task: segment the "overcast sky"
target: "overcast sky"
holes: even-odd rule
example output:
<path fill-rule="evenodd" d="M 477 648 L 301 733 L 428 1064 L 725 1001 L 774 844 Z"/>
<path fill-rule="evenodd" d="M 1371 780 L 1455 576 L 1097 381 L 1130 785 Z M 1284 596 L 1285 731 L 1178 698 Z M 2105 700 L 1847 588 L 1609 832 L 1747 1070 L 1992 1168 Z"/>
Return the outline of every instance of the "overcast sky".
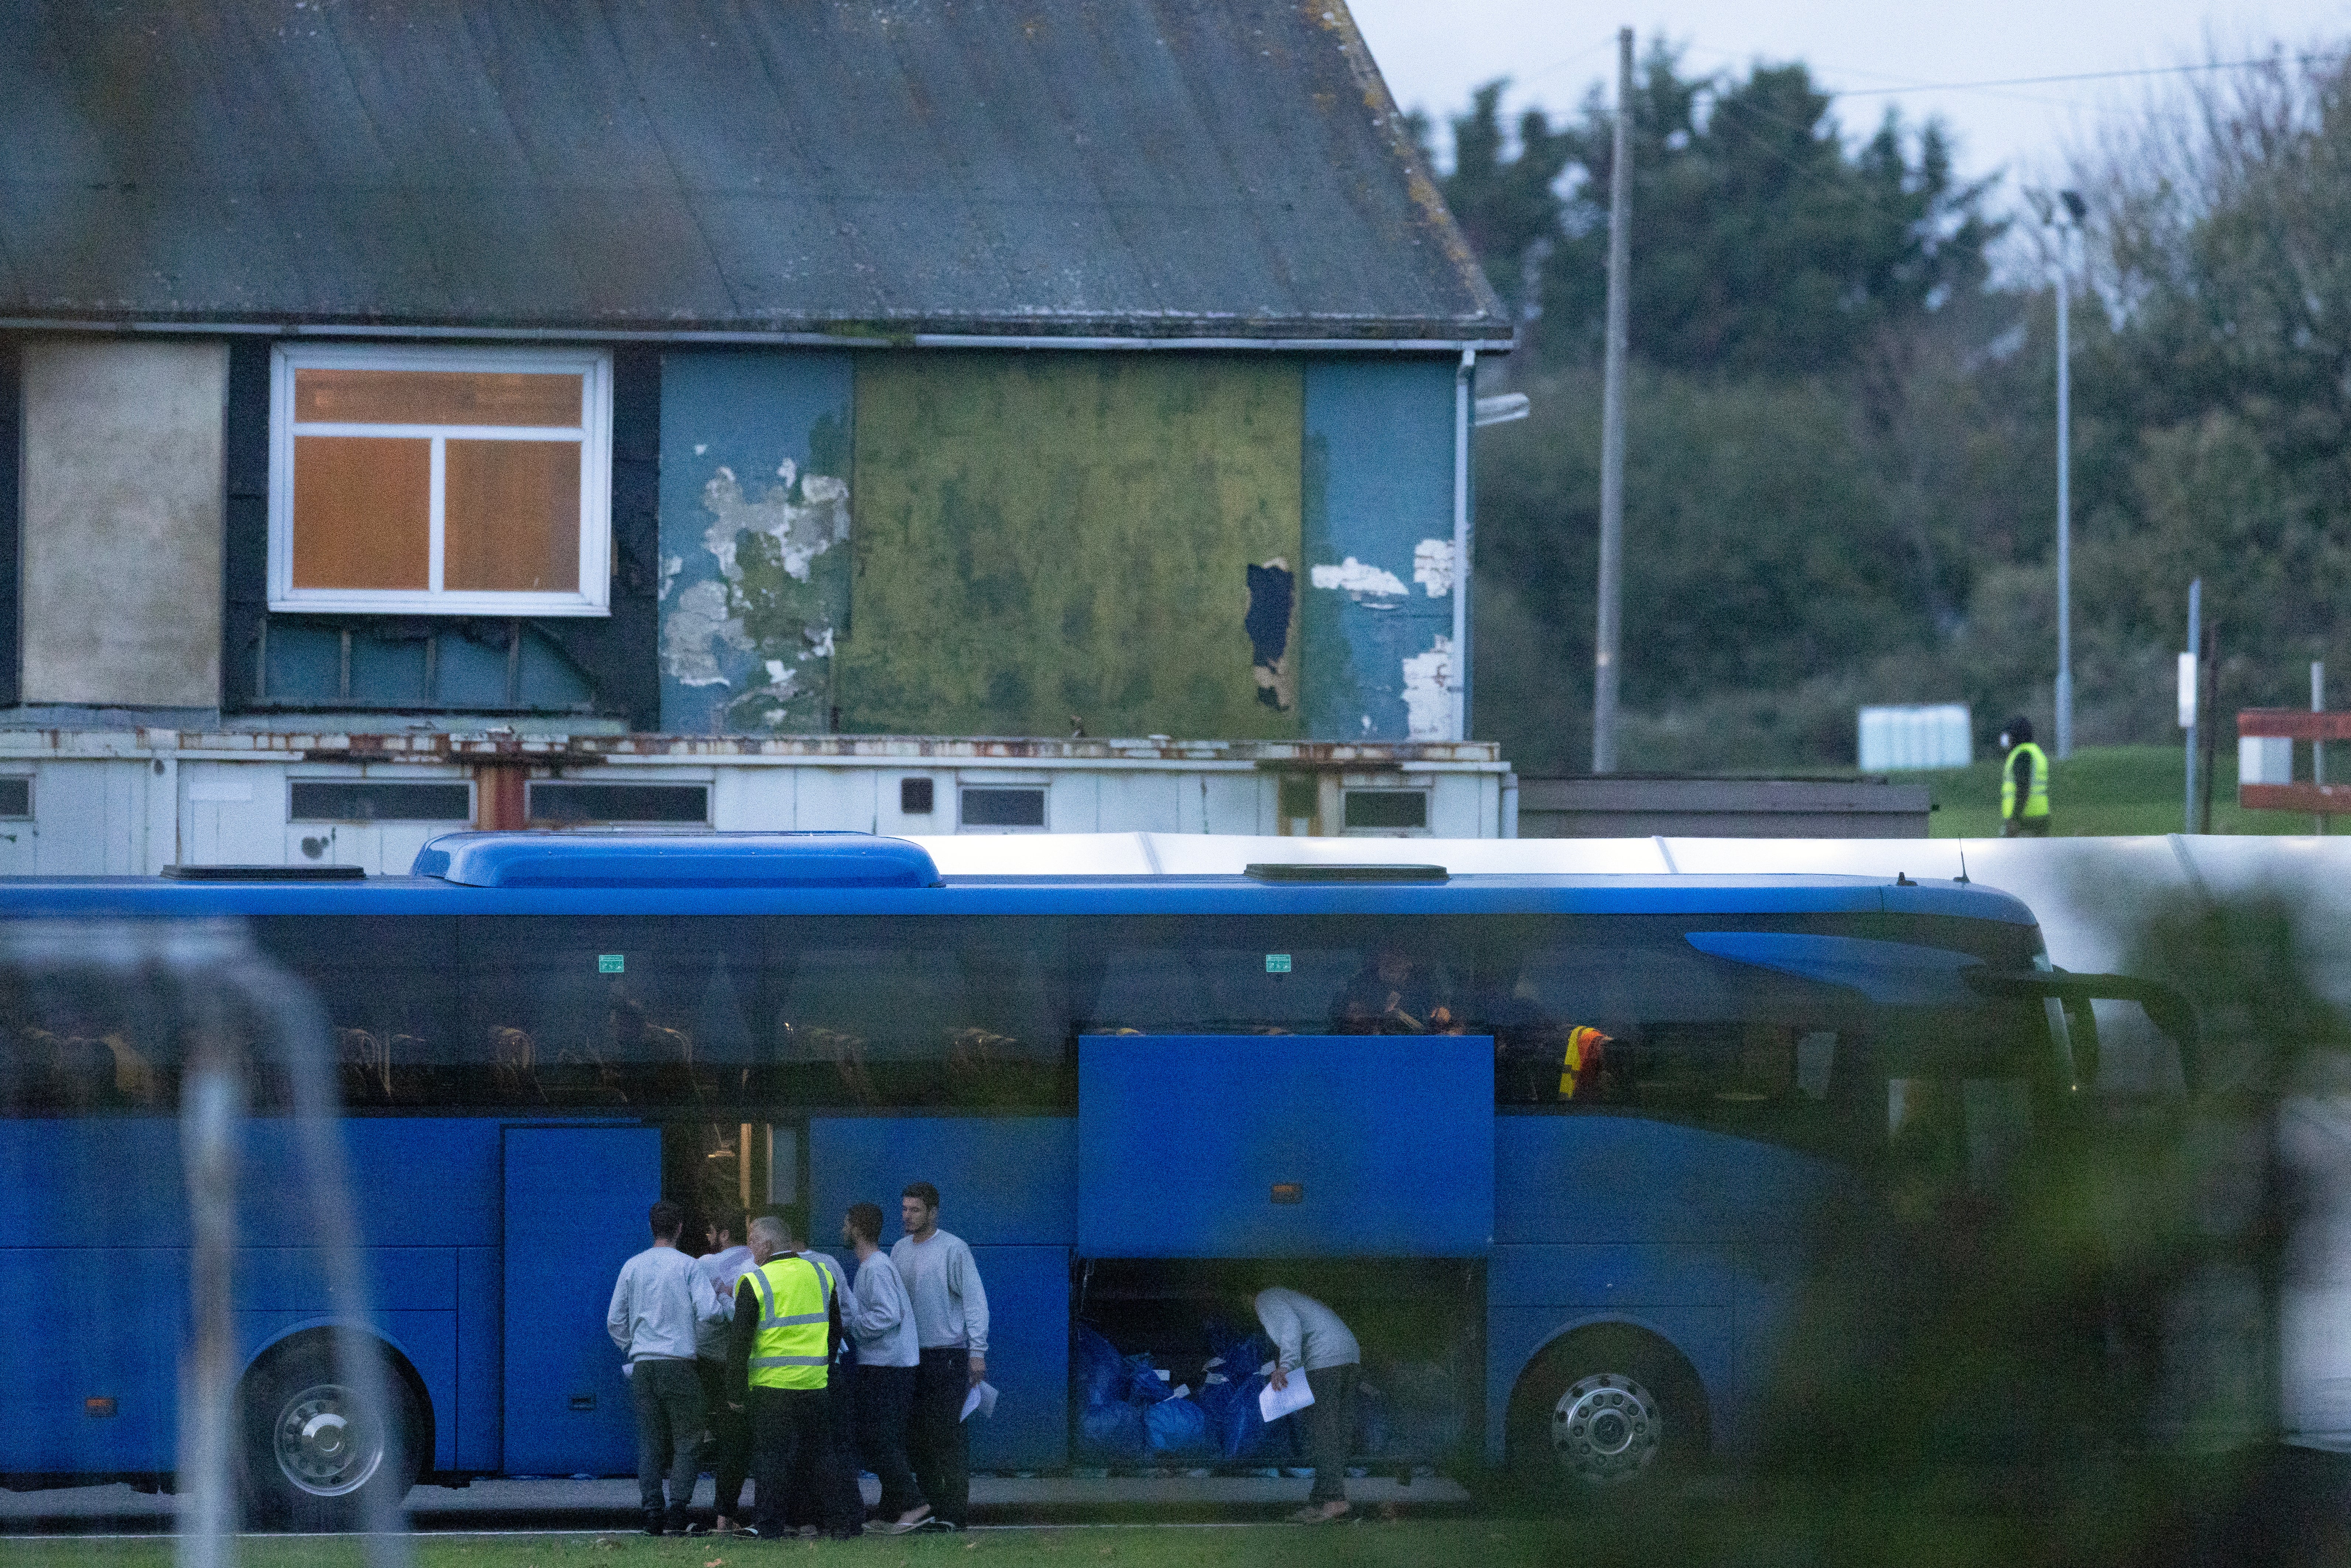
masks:
<path fill-rule="evenodd" d="M 1933 5 L 1885 4 L 1885 0 L 1630 0 L 1616 10 L 1551 0 L 1349 0 L 1353 13 L 1400 105 L 1426 108 L 1439 123 L 1481 83 L 1506 75 L 1515 83 L 1506 103 L 1572 111 L 1592 83 L 1612 73 L 1614 29 L 1633 25 L 1640 50 L 1658 35 L 1686 47 L 1685 68 L 1694 73 L 1742 68 L 1756 60 L 1803 60 L 1822 84 L 1845 93 L 1835 112 L 1848 133 L 1873 128 L 1891 102 L 1913 121 L 1936 113 L 1958 134 L 1961 171 L 1980 174 L 1998 165 L 2028 181 L 2053 172 L 2061 148 L 2091 136 L 2102 120 L 2146 100 L 2147 78 L 1960 89 L 1937 86 L 2168 67 L 2209 57 L 2207 42 L 2230 58 L 2263 51 L 2272 39 L 2295 46 L 2351 39 L 2351 0 L 1973 0 Z"/>

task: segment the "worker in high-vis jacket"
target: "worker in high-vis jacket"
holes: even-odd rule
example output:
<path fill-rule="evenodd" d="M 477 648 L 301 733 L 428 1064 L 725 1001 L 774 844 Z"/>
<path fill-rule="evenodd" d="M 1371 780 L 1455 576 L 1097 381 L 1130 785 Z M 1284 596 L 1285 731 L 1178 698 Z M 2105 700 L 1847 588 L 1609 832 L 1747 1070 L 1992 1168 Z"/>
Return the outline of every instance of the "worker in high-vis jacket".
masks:
<path fill-rule="evenodd" d="M 2003 837 L 2046 836 L 2050 833 L 2049 765 L 2045 753 L 2034 743 L 2032 727 L 2029 720 L 2020 716 L 2007 722 L 1998 740 L 2003 758 L 2001 802 Z"/>
<path fill-rule="evenodd" d="M 831 1364 L 842 1338 L 841 1304 L 831 1272 L 793 1251 L 787 1224 L 771 1215 L 752 1220 L 748 1237 L 755 1266 L 738 1282 L 730 1342 L 729 1386 L 745 1399 L 753 1433 L 753 1469 L 759 1516 L 746 1534 L 773 1540 L 787 1534 L 786 1509 L 794 1470 L 808 1466 L 815 1470 L 814 1496 L 826 1501 L 825 1533 L 839 1541 L 860 1534 L 859 1521 L 839 1515 L 832 1500 L 840 1495 L 827 1391 Z"/>

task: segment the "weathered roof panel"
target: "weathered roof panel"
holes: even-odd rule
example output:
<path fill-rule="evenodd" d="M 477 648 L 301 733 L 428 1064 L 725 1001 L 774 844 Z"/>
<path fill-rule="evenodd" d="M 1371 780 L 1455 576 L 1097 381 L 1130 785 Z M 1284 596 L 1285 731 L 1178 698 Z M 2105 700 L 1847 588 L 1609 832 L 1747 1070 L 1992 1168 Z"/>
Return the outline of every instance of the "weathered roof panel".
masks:
<path fill-rule="evenodd" d="M 671 330 L 1498 340 L 1510 329 L 1430 183 L 1343 5 L 1335 0 L 1076 0 L 1021 5 L 926 0 L 0 0 L 0 317 L 23 319 Z"/>

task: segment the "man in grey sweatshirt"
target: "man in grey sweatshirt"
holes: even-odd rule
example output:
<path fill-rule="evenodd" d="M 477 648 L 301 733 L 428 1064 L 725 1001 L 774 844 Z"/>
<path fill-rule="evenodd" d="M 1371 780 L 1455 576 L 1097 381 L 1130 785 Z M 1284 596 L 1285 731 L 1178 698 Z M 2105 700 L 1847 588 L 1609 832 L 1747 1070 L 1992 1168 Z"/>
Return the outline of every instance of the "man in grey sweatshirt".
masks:
<path fill-rule="evenodd" d="M 1362 1358 L 1358 1342 L 1337 1314 L 1319 1301 L 1282 1286 L 1260 1291 L 1253 1302 L 1258 1318 L 1276 1349 L 1276 1362 L 1269 1379 L 1274 1389 L 1285 1388 L 1292 1375 L 1304 1375 L 1315 1401 L 1301 1412 L 1307 1458 L 1316 1470 L 1307 1506 L 1290 1517 L 1302 1523 L 1340 1519 L 1351 1511 L 1345 1490 L 1345 1461 L 1353 1433 L 1353 1409 Z"/>
<path fill-rule="evenodd" d="M 902 1221 L 905 1233 L 893 1247 L 891 1256 L 912 1304 L 920 1356 L 908 1446 L 915 1477 L 940 1528 L 962 1530 L 968 1517 L 968 1435 L 961 1415 L 967 1394 L 985 1377 L 989 1322 L 987 1300 L 969 1249 L 960 1239 L 937 1228 L 940 1195 L 933 1184 L 916 1181 L 903 1189 Z"/>
<path fill-rule="evenodd" d="M 674 1201 L 661 1199 L 648 1212 L 653 1245 L 630 1259 L 621 1270 L 608 1310 L 608 1333 L 627 1357 L 639 1439 L 638 1475 L 646 1534 L 685 1533 L 705 1425 L 705 1403 L 695 1367 L 698 1326 L 725 1322 L 728 1311 L 710 1289 L 707 1279 L 676 1243 L 684 1223 L 684 1210 Z M 670 1485 L 665 1511 L 663 1490 L 664 1469 Z"/>

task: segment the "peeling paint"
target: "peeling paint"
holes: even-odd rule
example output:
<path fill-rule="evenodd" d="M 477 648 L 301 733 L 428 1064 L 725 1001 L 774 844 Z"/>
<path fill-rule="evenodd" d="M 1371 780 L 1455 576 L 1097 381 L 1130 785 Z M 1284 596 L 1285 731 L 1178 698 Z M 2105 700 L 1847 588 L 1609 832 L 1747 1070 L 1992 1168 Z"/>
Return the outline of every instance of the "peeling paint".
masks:
<path fill-rule="evenodd" d="M 1450 636 L 1437 635 L 1427 651 L 1407 657 L 1402 662 L 1403 681 L 1402 695 L 1407 712 L 1408 737 L 1414 741 L 1444 740 L 1451 734 L 1453 644 Z"/>
<path fill-rule="evenodd" d="M 1455 554 L 1453 541 L 1448 538 L 1424 538 L 1416 546 L 1414 573 L 1414 580 L 1424 587 L 1429 599 L 1447 597 L 1451 591 L 1455 576 Z"/>
<path fill-rule="evenodd" d="M 1313 588 L 1344 591 L 1353 601 L 1372 608 L 1391 608 L 1409 593 L 1402 580 L 1385 570 L 1362 562 L 1350 554 L 1340 565 L 1316 564 L 1311 569 L 1311 579 Z"/>
<path fill-rule="evenodd" d="M 703 507 L 714 516 L 705 533 L 705 542 L 727 581 L 741 582 L 742 568 L 738 556 L 745 535 L 761 535 L 774 541 L 776 559 L 785 572 L 798 582 L 810 582 L 813 559 L 849 537 L 848 485 L 837 477 L 812 475 L 795 485 L 794 465 L 788 462 L 778 470 L 784 483 L 767 488 L 756 500 L 747 499 L 733 470 L 722 465 L 704 487 Z"/>
<path fill-rule="evenodd" d="M 728 614 L 728 593 L 723 582 L 705 580 L 692 584 L 679 594 L 676 604 L 664 615 L 662 631 L 664 668 L 681 685 L 696 687 L 728 685 L 718 663 L 720 646 L 747 652 L 751 645 L 739 618 Z"/>
<path fill-rule="evenodd" d="M 664 450 L 679 455 L 663 465 L 660 560 L 664 727 L 693 732 L 820 732 L 830 727 L 834 632 L 848 624 L 851 521 L 847 432 L 852 375 L 844 357 L 828 354 L 747 354 L 677 350 L 664 357 Z"/>

